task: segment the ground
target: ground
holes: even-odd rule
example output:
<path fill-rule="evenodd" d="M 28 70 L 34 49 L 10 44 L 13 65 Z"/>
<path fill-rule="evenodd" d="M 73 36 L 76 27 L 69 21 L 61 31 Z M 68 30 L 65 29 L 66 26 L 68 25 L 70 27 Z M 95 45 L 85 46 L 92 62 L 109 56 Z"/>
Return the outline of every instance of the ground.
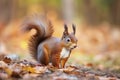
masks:
<path fill-rule="evenodd" d="M 41 66 L 43 65 L 34 62 L 26 61 L 28 60 L 16 61 L 18 60 L 14 61 L 12 59 L 5 57 L 4 59 L 0 61 L 0 80 L 119 80 L 120 78 L 120 73 L 114 70 L 115 71 L 108 70 L 110 69 L 101 70 L 93 67 L 92 64 L 85 65 L 73 66 L 72 65 L 66 66 L 66 68 L 61 69 L 57 69 L 50 65 L 46 66 Z"/>

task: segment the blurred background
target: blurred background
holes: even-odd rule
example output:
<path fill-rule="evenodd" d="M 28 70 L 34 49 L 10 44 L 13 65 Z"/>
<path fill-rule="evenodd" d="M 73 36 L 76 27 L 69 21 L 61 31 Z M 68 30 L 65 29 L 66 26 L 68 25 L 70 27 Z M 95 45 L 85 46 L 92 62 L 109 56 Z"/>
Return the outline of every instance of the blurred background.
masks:
<path fill-rule="evenodd" d="M 27 46 L 28 41 L 30 37 L 30 34 L 24 34 L 20 32 L 21 25 L 25 17 L 32 14 L 43 14 L 47 16 L 51 21 L 53 24 L 55 30 L 54 35 L 54 36 L 59 37 L 61 38 L 63 30 L 63 27 L 64 23 L 67 23 L 71 32 L 71 24 L 73 23 L 76 25 L 77 29 L 77 33 L 76 35 L 78 39 L 78 48 L 74 49 L 72 53 L 67 64 L 76 65 L 76 64 L 81 65 L 96 66 L 100 68 L 101 69 L 110 67 L 116 69 L 120 69 L 120 18 L 120 0 L 0 0 L 0 54 L 15 54 L 19 55 L 21 59 L 27 59 L 31 60 Z"/>

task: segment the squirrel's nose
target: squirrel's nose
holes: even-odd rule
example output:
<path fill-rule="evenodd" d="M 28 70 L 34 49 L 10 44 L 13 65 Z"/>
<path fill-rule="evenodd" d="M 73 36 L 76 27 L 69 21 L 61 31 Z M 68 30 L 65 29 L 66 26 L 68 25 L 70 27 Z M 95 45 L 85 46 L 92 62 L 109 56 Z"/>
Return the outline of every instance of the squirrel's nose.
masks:
<path fill-rule="evenodd" d="M 73 47 L 76 48 L 78 46 L 76 45 Z"/>
<path fill-rule="evenodd" d="M 77 47 L 77 44 L 73 44 L 71 47 L 71 49 L 73 49 Z"/>

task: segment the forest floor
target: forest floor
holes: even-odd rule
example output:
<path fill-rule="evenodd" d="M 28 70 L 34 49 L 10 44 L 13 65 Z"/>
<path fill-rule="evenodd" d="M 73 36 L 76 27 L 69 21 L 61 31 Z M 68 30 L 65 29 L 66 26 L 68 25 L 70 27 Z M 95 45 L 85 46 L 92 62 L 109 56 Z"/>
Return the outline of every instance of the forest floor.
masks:
<path fill-rule="evenodd" d="M 83 65 L 79 66 L 68 66 L 65 68 L 61 69 L 57 69 L 52 66 L 43 66 L 39 64 L 32 62 L 26 61 L 28 60 L 18 61 L 12 61 L 12 59 L 5 57 L 4 59 L 0 61 L 0 80 L 120 80 L 120 72 L 117 72 L 117 70 L 112 71 L 108 69 L 102 70 L 93 68 L 91 64 L 89 64 L 86 66 Z"/>

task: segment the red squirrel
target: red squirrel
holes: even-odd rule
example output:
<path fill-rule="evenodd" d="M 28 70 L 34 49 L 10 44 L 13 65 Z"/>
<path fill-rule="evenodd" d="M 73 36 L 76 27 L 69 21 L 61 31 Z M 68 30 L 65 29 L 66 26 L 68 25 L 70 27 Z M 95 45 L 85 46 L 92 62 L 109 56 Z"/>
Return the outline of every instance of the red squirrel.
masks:
<path fill-rule="evenodd" d="M 72 25 L 73 31 L 74 32 L 70 33 L 68 32 L 68 28 L 66 24 L 64 26 L 64 31 L 62 37 L 63 38 L 57 38 L 52 36 L 54 31 L 53 28 L 52 24 L 51 23 L 47 18 L 43 16 L 34 15 L 29 17 L 28 17 L 26 21 L 25 20 L 23 25 L 24 27 L 25 32 L 26 31 L 31 31 L 29 30 L 34 29 L 36 30 L 36 34 L 31 36 L 31 37 L 28 44 L 29 49 L 30 53 L 34 59 L 35 59 L 40 63 L 44 65 L 49 65 L 47 64 L 52 63 L 53 66 L 57 68 L 64 68 L 66 62 L 70 56 L 72 49 L 73 49 L 77 47 L 77 38 L 75 37 L 76 29 L 75 25 L 74 24 Z"/>

